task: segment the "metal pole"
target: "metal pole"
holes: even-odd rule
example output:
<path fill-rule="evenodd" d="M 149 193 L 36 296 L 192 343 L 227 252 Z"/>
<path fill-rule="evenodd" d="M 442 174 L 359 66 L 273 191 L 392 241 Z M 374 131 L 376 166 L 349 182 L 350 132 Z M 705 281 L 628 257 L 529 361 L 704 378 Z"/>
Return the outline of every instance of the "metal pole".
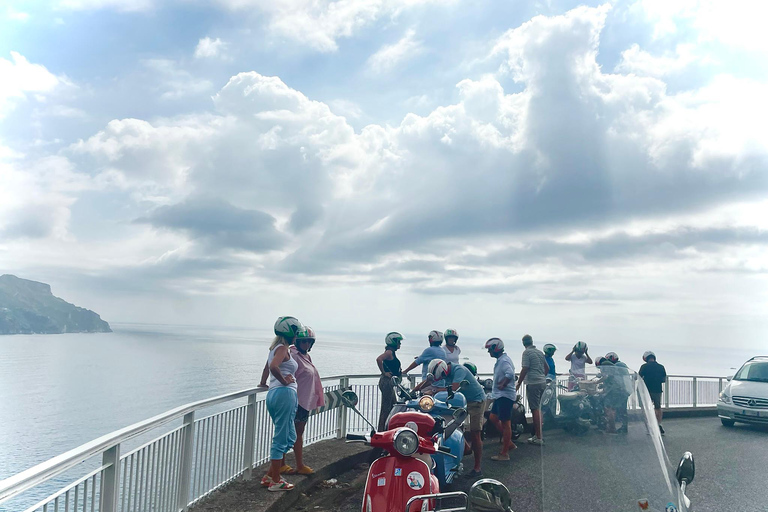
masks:
<path fill-rule="evenodd" d="M 414 375 L 408 375 L 409 382 L 410 384 L 410 388 L 413 389 L 416 385 L 416 376 Z"/>
<path fill-rule="evenodd" d="M 102 463 L 107 466 L 104 470 L 102 477 L 101 492 L 99 503 L 99 512 L 118 512 L 118 506 L 120 475 L 120 443 L 103 452 Z"/>
<path fill-rule="evenodd" d="M 718 379 L 719 383 L 719 392 L 722 392 L 723 390 L 723 378 L 721 377 Z"/>
<path fill-rule="evenodd" d="M 255 427 L 256 403 L 257 394 L 248 395 L 248 402 L 246 410 L 245 445 L 243 456 L 243 466 L 244 470 L 243 478 L 247 480 L 251 479 L 254 460 Z"/>
<path fill-rule="evenodd" d="M 186 510 L 189 502 L 193 449 L 195 429 L 194 410 L 184 416 L 181 443 L 181 450 L 180 463 L 178 475 L 178 492 L 176 502 L 176 510 Z"/>
<path fill-rule="evenodd" d="M 697 398 L 698 392 L 697 377 L 693 377 L 692 387 L 692 401 L 693 407 L 697 407 Z"/>
<path fill-rule="evenodd" d="M 343 439 L 346 437 L 347 427 L 347 408 L 343 404 L 338 407 L 337 414 L 337 439 Z M 340 389 L 342 390 L 349 386 L 349 377 L 342 377 L 340 380 Z"/>

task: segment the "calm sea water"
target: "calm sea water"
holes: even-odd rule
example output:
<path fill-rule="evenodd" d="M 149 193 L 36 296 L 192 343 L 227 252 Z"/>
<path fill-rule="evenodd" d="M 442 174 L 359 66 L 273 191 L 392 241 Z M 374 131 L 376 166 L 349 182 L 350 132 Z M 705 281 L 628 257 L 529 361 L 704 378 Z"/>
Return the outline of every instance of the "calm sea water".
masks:
<path fill-rule="evenodd" d="M 250 329 L 117 324 L 111 334 L 84 334 L 0 336 L 0 480 L 97 437 L 185 403 L 257 385 L 271 339 L 270 332 Z M 377 373 L 375 358 L 382 350 L 384 334 L 320 332 L 312 355 L 323 376 L 353 373 Z M 721 352 L 670 347 L 654 348 L 669 374 L 728 375 L 752 354 L 732 350 Z M 482 348 L 484 339 L 461 336 L 462 355 L 476 363 L 481 372 L 491 372 L 493 362 Z M 426 346 L 426 333 L 416 334 L 405 333 L 406 340 L 399 354 L 405 365 Z M 644 347 L 591 346 L 592 355 L 615 349 L 630 366 L 638 366 Z M 518 365 L 522 348 L 516 339 L 507 350 Z M 555 355 L 559 371 L 566 371 L 567 363 L 562 360 L 567 343 L 558 343 L 563 353 Z"/>

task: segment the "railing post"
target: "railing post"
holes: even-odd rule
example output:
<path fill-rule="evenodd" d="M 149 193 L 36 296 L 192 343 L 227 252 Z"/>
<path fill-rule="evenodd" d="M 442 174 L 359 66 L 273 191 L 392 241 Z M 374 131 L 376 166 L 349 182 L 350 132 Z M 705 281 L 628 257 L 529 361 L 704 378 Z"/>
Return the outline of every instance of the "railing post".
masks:
<path fill-rule="evenodd" d="M 693 408 L 697 406 L 698 385 L 697 384 L 698 381 L 696 376 L 694 376 L 692 386 L 693 384 L 692 393 L 692 402 Z"/>
<path fill-rule="evenodd" d="M 189 502 L 190 487 L 192 468 L 193 449 L 195 429 L 194 410 L 184 416 L 183 420 L 182 441 L 181 445 L 180 464 L 178 474 L 178 491 L 176 499 L 176 510 L 186 510 Z"/>
<path fill-rule="evenodd" d="M 724 387 L 723 385 L 723 381 L 724 381 L 722 377 L 721 377 L 718 379 L 719 383 L 719 390 L 720 394 L 722 392 Z"/>
<path fill-rule="evenodd" d="M 99 501 L 99 512 L 118 512 L 120 473 L 120 443 L 103 452 L 102 463 L 107 466 L 102 475 L 101 490 Z"/>
<path fill-rule="evenodd" d="M 665 381 L 665 408 L 669 410 L 670 402 L 670 381 L 668 376 Z"/>
<path fill-rule="evenodd" d="M 416 376 L 414 375 L 409 375 L 407 376 L 409 380 L 410 388 L 411 389 L 415 388 L 416 384 Z"/>
<path fill-rule="evenodd" d="M 339 405 L 337 412 L 337 439 L 343 439 L 346 437 L 347 429 L 347 408 L 343 405 Z M 340 391 L 349 386 L 349 377 L 342 377 L 340 380 Z"/>
<path fill-rule="evenodd" d="M 256 393 L 248 395 L 248 401 L 246 411 L 245 444 L 242 463 L 244 470 L 243 478 L 247 480 L 251 479 L 254 460 L 255 428 L 256 402 Z"/>

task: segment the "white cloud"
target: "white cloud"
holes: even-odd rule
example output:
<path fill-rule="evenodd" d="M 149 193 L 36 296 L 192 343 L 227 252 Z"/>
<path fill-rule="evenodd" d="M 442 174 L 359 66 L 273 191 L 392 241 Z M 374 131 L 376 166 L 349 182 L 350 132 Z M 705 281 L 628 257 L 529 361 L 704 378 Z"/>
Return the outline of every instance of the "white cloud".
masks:
<path fill-rule="evenodd" d="M 204 38 L 200 39 L 196 47 L 194 55 L 197 58 L 209 58 L 223 56 L 222 52 L 227 48 L 227 44 L 218 38 L 212 40 L 209 36 Z"/>
<path fill-rule="evenodd" d="M 64 8 L 74 10 L 85 10 L 108 9 L 113 9 L 122 12 L 137 12 L 148 11 L 156 6 L 158 0 L 59 0 L 58 5 Z"/>
<path fill-rule="evenodd" d="M 661 77 L 680 72 L 699 59 L 695 54 L 695 46 L 690 44 L 682 45 L 678 45 L 673 53 L 658 56 L 652 55 L 648 52 L 641 49 L 638 44 L 633 44 L 630 48 L 622 52 L 622 59 L 616 67 L 616 71 L 623 73 L 632 73 L 644 76 Z"/>
<path fill-rule="evenodd" d="M 29 13 L 15 10 L 12 6 L 8 6 L 6 9 L 5 17 L 11 20 L 20 22 L 24 22 L 28 21 L 30 17 Z"/>
<path fill-rule="evenodd" d="M 390 45 L 384 45 L 375 53 L 369 57 L 367 64 L 370 71 L 376 74 L 381 74 L 390 73 L 397 66 L 405 62 L 423 52 L 423 46 L 421 41 L 415 39 L 415 31 L 412 29 L 407 31 L 403 37 L 395 43 Z"/>
<path fill-rule="evenodd" d="M 0 82 L 0 119 L 12 100 L 23 99 L 32 94 L 42 96 L 51 92 L 62 83 L 62 79 L 48 71 L 44 65 L 30 63 L 22 54 L 11 51 L 11 60 L 0 57 L 0 74 L 3 78 Z"/>
<path fill-rule="evenodd" d="M 194 76 L 189 72 L 179 67 L 178 63 L 169 59 L 147 59 L 142 62 L 145 67 L 152 72 L 152 78 L 159 81 L 158 87 L 161 99 L 170 100 L 177 100 L 187 97 L 205 94 L 213 88 L 213 84 L 208 79 L 201 79 Z"/>

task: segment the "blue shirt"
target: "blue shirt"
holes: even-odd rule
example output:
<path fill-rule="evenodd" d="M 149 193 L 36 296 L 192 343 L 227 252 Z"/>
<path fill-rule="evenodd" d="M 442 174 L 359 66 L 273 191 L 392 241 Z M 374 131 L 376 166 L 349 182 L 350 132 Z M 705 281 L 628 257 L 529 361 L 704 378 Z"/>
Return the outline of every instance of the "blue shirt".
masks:
<path fill-rule="evenodd" d="M 428 372 L 428 363 L 434 359 L 440 359 L 445 360 L 446 358 L 445 350 L 439 346 L 430 346 L 423 351 L 421 355 L 416 358 L 415 361 L 418 364 L 422 364 L 422 380 L 426 379 L 426 376 Z"/>
<path fill-rule="evenodd" d="M 450 383 L 456 383 L 460 384 L 464 380 L 468 381 L 468 385 L 460 389 L 468 402 L 481 402 L 485 400 L 485 393 L 483 388 L 469 370 L 464 367 L 464 366 L 453 363 L 451 365 L 451 371 L 446 380 L 450 381 Z"/>
<path fill-rule="evenodd" d="M 556 379 L 555 363 L 553 358 L 550 356 L 546 356 L 545 358 L 547 363 L 549 367 L 549 370 L 548 377 L 551 377 L 553 380 Z"/>
<path fill-rule="evenodd" d="M 510 357 L 504 352 L 497 360 L 494 367 L 494 380 L 492 393 L 492 397 L 495 399 L 502 397 L 508 398 L 514 401 L 516 399 L 515 380 L 515 367 Z M 499 382 L 505 378 L 509 381 L 503 389 L 499 389 L 498 386 Z"/>

